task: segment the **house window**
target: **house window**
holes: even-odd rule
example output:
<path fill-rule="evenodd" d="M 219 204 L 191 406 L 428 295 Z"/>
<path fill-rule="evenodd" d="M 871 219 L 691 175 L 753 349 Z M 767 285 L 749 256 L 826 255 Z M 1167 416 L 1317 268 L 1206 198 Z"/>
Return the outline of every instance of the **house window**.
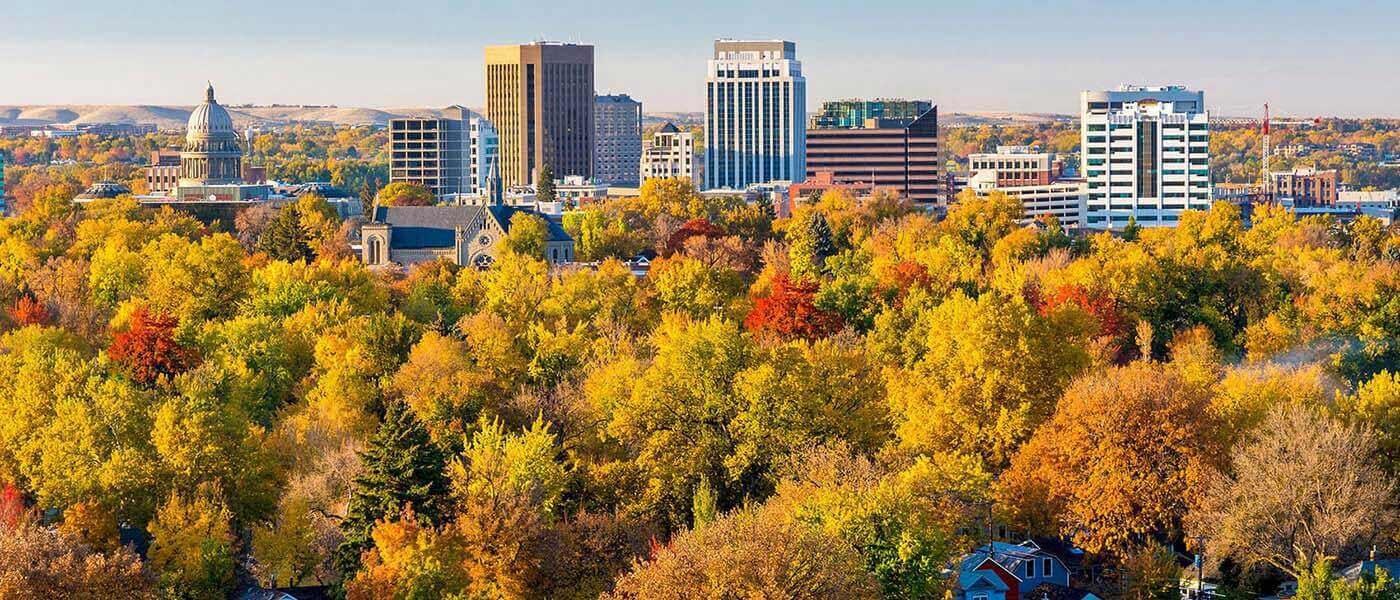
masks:
<path fill-rule="evenodd" d="M 988 595 L 984 593 L 979 593 L 981 594 L 976 594 L 972 596 L 972 600 L 988 600 Z"/>
<path fill-rule="evenodd" d="M 1053 573 L 1053 560 L 1049 558 L 1045 558 L 1043 561 L 1042 575 L 1045 577 L 1050 577 Z"/>
<path fill-rule="evenodd" d="M 1027 579 L 1036 577 L 1035 568 L 1035 564 L 1034 560 L 1031 560 L 1026 563 L 1026 567 L 1025 571 Z"/>

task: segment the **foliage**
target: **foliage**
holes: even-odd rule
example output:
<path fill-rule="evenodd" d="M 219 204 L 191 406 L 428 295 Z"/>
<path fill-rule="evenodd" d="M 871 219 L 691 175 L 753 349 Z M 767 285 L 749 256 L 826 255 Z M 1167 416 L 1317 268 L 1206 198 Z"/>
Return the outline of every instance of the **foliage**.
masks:
<path fill-rule="evenodd" d="M 369 548 L 375 521 L 392 517 L 405 509 L 411 509 L 428 523 L 436 523 L 443 515 L 448 487 L 443 453 L 430 439 L 425 429 L 402 403 L 390 402 L 384 421 L 363 455 L 364 471 L 355 480 L 347 515 L 341 526 L 346 538 L 337 551 L 336 563 L 342 574 L 357 572 L 362 552 Z"/>
<path fill-rule="evenodd" d="M 766 297 L 757 298 L 752 309 L 744 321 L 745 327 L 752 332 L 772 334 L 781 339 L 794 339 L 798 338 L 811 340 L 833 334 L 841 328 L 841 317 L 834 313 L 820 309 L 813 303 L 817 287 L 814 283 L 795 283 L 784 275 L 778 275 L 771 284 L 771 289 Z"/>
<path fill-rule="evenodd" d="M 234 587 L 235 549 L 236 539 L 231 528 L 231 514 L 220 503 L 204 494 L 191 498 L 173 496 L 161 507 L 150 527 L 152 539 L 149 558 L 152 569 L 158 573 L 161 587 L 177 597 L 196 599 L 224 598 Z"/>
<path fill-rule="evenodd" d="M 78 600 L 112 599 L 117 600 L 142 600 L 156 598 L 153 580 L 134 551 L 126 548 L 101 553 L 71 534 L 25 521 L 6 525 L 0 523 L 0 597 L 18 600 L 37 600 L 51 598 L 64 598 Z"/>
<path fill-rule="evenodd" d="M 1396 485 L 1373 460 L 1378 445 L 1371 431 L 1351 427 L 1311 407 L 1282 406 L 1272 411 L 1260 428 L 1262 434 L 1235 452 L 1230 469 L 1214 475 L 1199 510 L 1192 514 L 1191 531 L 1205 539 L 1212 553 L 1229 554 L 1250 565 L 1268 565 L 1302 580 L 1318 561 L 1360 557 L 1366 545 L 1400 519 L 1392 500 Z"/>
<path fill-rule="evenodd" d="M 134 380 L 144 385 L 151 385 L 160 377 L 172 377 L 190 368 L 196 359 L 192 351 L 180 345 L 173 334 L 177 324 L 174 318 L 165 315 L 153 314 L 144 307 L 139 307 L 132 313 L 127 330 L 115 336 L 108 353 L 111 359 L 122 366 Z"/>
<path fill-rule="evenodd" d="M 301 261 L 308 261 L 315 255 L 308 240 L 309 235 L 302 223 L 302 213 L 296 204 L 289 204 L 279 210 L 266 226 L 258 237 L 256 249 L 267 254 L 274 259 L 290 262 Z"/>
<path fill-rule="evenodd" d="M 540 202 L 551 203 L 556 201 L 557 197 L 555 189 L 555 179 L 552 167 L 549 163 L 545 163 L 539 169 L 536 175 L 536 199 Z"/>
<path fill-rule="evenodd" d="M 878 598 L 877 586 L 869 574 L 863 571 L 859 555 L 832 535 L 802 523 L 788 520 L 775 510 L 745 509 L 728 515 L 718 521 L 678 535 L 619 581 L 617 589 L 607 598 L 644 600 L 695 597 L 776 597 L 798 599 Z"/>
<path fill-rule="evenodd" d="M 544 259 L 549 239 L 548 225 L 542 217 L 526 212 L 516 212 L 511 215 L 509 225 L 509 233 L 504 241 L 504 247 L 510 251 L 525 256 Z"/>
<path fill-rule="evenodd" d="M 394 207 L 417 206 L 429 206 L 435 204 L 435 199 L 429 190 L 420 185 L 406 182 L 394 182 L 386 185 L 379 190 L 375 200 L 380 206 Z"/>
<path fill-rule="evenodd" d="M 1217 424 L 1210 413 L 1208 391 L 1184 378 L 1173 366 L 1139 362 L 1082 377 L 1067 390 L 1053 417 L 1017 453 L 997 492 L 1001 502 L 1022 525 L 1048 533 L 1064 534 L 1087 551 L 1125 557 L 1160 532 L 1177 532 L 1188 508 L 1192 506 L 1208 472 L 1221 456 Z"/>

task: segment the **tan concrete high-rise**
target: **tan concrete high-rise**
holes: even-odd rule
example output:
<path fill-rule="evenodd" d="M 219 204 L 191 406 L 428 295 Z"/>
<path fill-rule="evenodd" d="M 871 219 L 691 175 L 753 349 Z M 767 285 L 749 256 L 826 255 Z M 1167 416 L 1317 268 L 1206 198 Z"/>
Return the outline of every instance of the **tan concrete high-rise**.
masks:
<path fill-rule="evenodd" d="M 490 46 L 485 49 L 486 116 L 496 127 L 499 134 L 500 175 L 506 186 L 534 183 L 535 170 L 549 163 L 556 179 L 571 175 L 593 178 L 594 126 L 594 47 L 589 45 L 548 42 L 535 42 L 530 44 Z"/>

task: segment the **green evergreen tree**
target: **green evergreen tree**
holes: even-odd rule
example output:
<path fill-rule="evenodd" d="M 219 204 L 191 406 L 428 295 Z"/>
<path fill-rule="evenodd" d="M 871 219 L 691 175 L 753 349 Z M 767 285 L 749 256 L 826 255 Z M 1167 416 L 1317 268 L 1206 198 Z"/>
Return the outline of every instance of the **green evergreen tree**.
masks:
<path fill-rule="evenodd" d="M 835 249 L 830 228 L 823 214 L 816 210 L 810 210 L 801 224 L 790 230 L 788 235 L 790 267 L 790 273 L 795 280 L 817 281 L 826 271 L 826 260 L 835 254 Z"/>
<path fill-rule="evenodd" d="M 346 516 L 340 527 L 345 539 L 337 549 L 334 565 L 346 581 L 360 568 L 360 556 L 373 545 L 371 534 L 376 521 L 396 516 L 409 506 L 422 522 L 437 525 L 446 512 L 449 490 L 445 452 L 431 441 L 428 432 L 402 401 L 390 401 L 382 424 L 361 456 L 364 470 L 355 480 Z"/>
<path fill-rule="evenodd" d="M 836 250 L 833 242 L 831 229 L 823 213 L 813 210 L 809 219 L 808 226 L 815 241 L 815 257 L 818 265 L 824 265 L 826 259 L 836 254 Z"/>
<path fill-rule="evenodd" d="M 292 262 L 300 260 L 310 262 L 314 257 L 314 252 L 309 243 L 309 235 L 301 222 L 301 213 L 295 204 L 287 204 L 279 210 L 277 214 L 264 230 L 258 239 L 257 250 L 265 253 L 275 259 Z"/>
<path fill-rule="evenodd" d="M 1135 217 L 1130 217 L 1129 221 L 1122 231 L 1122 239 L 1130 242 L 1137 241 L 1141 233 L 1142 227 L 1136 220 Z"/>
<path fill-rule="evenodd" d="M 714 521 L 717 516 L 717 496 L 707 476 L 702 476 L 693 494 L 692 505 L 693 527 L 697 527 Z"/>
<path fill-rule="evenodd" d="M 554 202 L 557 198 L 552 167 L 547 162 L 539 170 L 537 174 L 536 189 L 536 199 L 540 202 Z"/>
<path fill-rule="evenodd" d="M 359 194 L 363 209 L 367 211 L 373 206 L 377 191 L 373 177 L 367 177 L 362 184 Z"/>

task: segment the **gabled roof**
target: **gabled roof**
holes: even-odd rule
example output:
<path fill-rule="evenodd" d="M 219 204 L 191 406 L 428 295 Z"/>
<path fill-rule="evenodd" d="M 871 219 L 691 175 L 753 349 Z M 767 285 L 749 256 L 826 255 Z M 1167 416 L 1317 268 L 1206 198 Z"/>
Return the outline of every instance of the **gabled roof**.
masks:
<path fill-rule="evenodd" d="M 1008 591 L 1009 587 L 1001 578 L 994 575 L 987 571 L 965 571 L 959 574 L 959 588 L 964 591 L 981 588 L 985 589 L 988 588 L 1003 592 Z"/>
<path fill-rule="evenodd" d="M 659 132 L 666 133 L 678 133 L 679 131 L 676 125 L 670 122 L 666 122 L 659 130 Z"/>
<path fill-rule="evenodd" d="M 960 570 L 964 572 L 974 571 L 978 569 L 989 560 L 995 563 L 1019 580 L 1025 572 L 1024 566 L 1026 562 L 1053 556 L 1044 552 L 1033 542 L 1029 540 L 1020 544 L 1012 544 L 1001 542 L 992 542 L 990 556 L 986 545 L 980 546 L 967 555 L 962 560 Z"/>
<path fill-rule="evenodd" d="M 1361 578 L 1362 575 L 1372 575 L 1376 573 L 1377 568 L 1383 569 L 1393 577 L 1400 576 L 1400 558 L 1392 558 L 1390 559 L 1370 559 L 1361 561 L 1346 568 L 1341 571 L 1342 578 L 1351 581 L 1355 581 Z"/>
<path fill-rule="evenodd" d="M 506 206 L 444 206 L 376 207 L 372 221 L 392 225 L 393 231 L 390 246 L 395 249 L 446 248 L 456 246 L 456 229 L 461 228 L 470 236 L 481 230 L 488 218 L 495 220 L 505 232 L 509 232 L 511 217 L 518 212 L 535 214 L 533 210 Z M 538 215 L 546 221 L 549 241 L 568 241 L 572 239 L 562 228 L 559 223 L 542 215 Z"/>

